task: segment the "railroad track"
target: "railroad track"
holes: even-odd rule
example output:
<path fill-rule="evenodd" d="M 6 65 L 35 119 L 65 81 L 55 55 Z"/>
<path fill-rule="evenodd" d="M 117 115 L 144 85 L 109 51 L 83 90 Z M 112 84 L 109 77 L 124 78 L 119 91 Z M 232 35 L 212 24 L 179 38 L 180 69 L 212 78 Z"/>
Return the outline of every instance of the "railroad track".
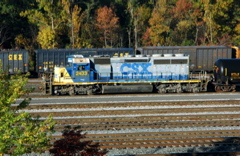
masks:
<path fill-rule="evenodd" d="M 151 129 L 170 128 L 177 128 L 202 127 L 239 127 L 240 125 L 239 120 L 234 120 L 236 121 L 227 121 L 229 122 L 223 121 L 204 121 L 200 122 L 198 121 L 176 122 L 153 122 L 149 123 L 149 121 L 145 122 L 141 121 L 137 122 L 115 123 L 103 123 L 97 124 L 93 123 L 89 124 L 82 124 L 81 126 L 81 130 L 85 131 L 100 130 L 120 130 L 132 128 L 132 129 L 136 128 L 140 129 L 147 128 Z M 59 131 L 63 131 L 65 126 L 69 126 L 67 125 L 56 125 L 55 130 Z"/>
<path fill-rule="evenodd" d="M 65 116 L 63 117 L 80 116 L 101 116 L 106 115 L 104 116 L 111 115 L 116 115 L 114 116 L 123 115 L 129 115 L 129 114 L 133 115 L 137 115 L 142 114 L 142 115 L 149 114 L 155 115 L 162 114 L 182 113 L 202 113 L 206 112 L 209 113 L 224 112 L 228 113 L 227 112 L 235 113 L 233 112 L 240 112 L 240 107 L 220 107 L 216 108 L 212 107 L 208 108 L 204 107 L 206 108 L 177 108 L 161 109 L 157 108 L 147 109 L 134 109 L 134 108 L 123 110 L 125 109 L 114 110 L 108 109 L 110 110 L 89 110 L 87 111 L 79 109 L 80 110 L 75 109 L 71 110 L 52 110 L 50 113 L 55 117 L 60 117 Z M 38 116 L 45 117 L 49 116 L 49 112 L 35 112 L 31 114 Z"/>
<path fill-rule="evenodd" d="M 167 107 L 171 106 L 174 107 L 178 106 L 182 107 L 191 106 L 196 106 L 207 105 L 207 107 L 216 106 L 214 105 L 219 105 L 219 106 L 223 105 L 240 106 L 240 101 L 236 100 L 230 100 L 226 101 L 183 101 L 175 102 L 177 101 L 169 102 L 140 102 L 116 103 L 100 103 L 102 102 L 94 103 L 89 103 L 69 104 L 65 104 L 67 103 L 61 104 L 40 104 L 42 105 L 36 104 L 31 104 L 25 109 L 29 110 L 34 109 L 40 109 L 38 110 L 45 109 L 66 109 L 71 108 L 75 109 L 92 108 L 112 108 L 116 107 L 120 108 L 133 107 L 143 107 L 143 106 L 147 107 L 156 106 Z M 16 105 L 13 105 L 13 107 L 16 107 Z"/>
<path fill-rule="evenodd" d="M 235 137 L 238 137 L 240 133 L 237 131 L 232 130 L 232 131 L 226 130 L 228 131 L 204 131 L 198 132 L 200 131 L 178 132 L 173 132 L 139 133 L 135 133 L 113 134 L 88 134 L 86 138 L 82 139 L 82 141 L 88 141 L 90 140 L 99 143 L 101 149 L 116 149 L 137 148 L 160 148 L 191 147 L 191 148 L 198 147 L 204 148 L 209 147 L 225 147 L 234 148 L 239 146 L 239 140 Z M 62 136 L 53 136 L 52 143 L 56 140 L 60 139 Z"/>
<path fill-rule="evenodd" d="M 148 138 L 144 140 L 127 140 L 120 137 L 120 138 L 116 140 L 112 140 L 112 138 L 109 138 L 109 140 L 105 140 L 101 142 L 100 143 L 99 140 L 95 140 L 99 142 L 99 143 L 101 149 L 111 149 L 116 148 L 120 149 L 133 148 L 140 148 L 144 147 L 149 148 L 156 147 L 160 148 L 173 147 L 202 147 L 221 146 L 232 146 L 234 147 L 239 146 L 239 143 L 235 142 L 235 139 L 237 138 L 228 138 L 228 140 L 227 140 L 224 138 L 202 138 L 182 139 L 163 139 L 157 140 L 159 139 L 154 139 Z M 87 141 L 89 139 L 82 139 Z"/>
<path fill-rule="evenodd" d="M 234 100 L 230 101 L 203 101 L 159 102 L 109 103 L 90 103 L 68 104 L 31 104 L 24 110 L 29 112 L 34 116 L 39 116 L 44 118 L 51 114 L 56 122 L 55 130 L 56 132 L 53 136 L 52 143 L 56 140 L 61 138 L 61 132 L 68 126 L 77 127 L 78 125 L 83 132 L 89 132 L 84 140 L 91 140 L 95 142 L 99 142 L 100 148 L 112 151 L 116 150 L 133 149 L 145 149 L 153 148 L 157 149 L 172 148 L 196 148 L 235 149 L 240 148 L 240 140 L 236 137 L 240 136 L 240 129 L 238 128 L 240 124 L 240 101 Z"/>

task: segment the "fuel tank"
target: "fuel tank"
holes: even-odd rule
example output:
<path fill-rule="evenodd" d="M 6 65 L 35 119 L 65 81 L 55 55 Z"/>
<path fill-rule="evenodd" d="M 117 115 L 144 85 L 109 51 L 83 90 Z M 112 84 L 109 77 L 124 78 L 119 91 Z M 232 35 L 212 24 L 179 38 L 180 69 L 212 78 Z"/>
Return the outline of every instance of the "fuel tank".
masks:
<path fill-rule="evenodd" d="M 105 93 L 143 93 L 152 92 L 153 90 L 153 86 L 150 84 L 141 84 L 139 85 L 124 85 L 108 86 L 106 85 L 102 86 L 102 91 L 103 95 Z"/>

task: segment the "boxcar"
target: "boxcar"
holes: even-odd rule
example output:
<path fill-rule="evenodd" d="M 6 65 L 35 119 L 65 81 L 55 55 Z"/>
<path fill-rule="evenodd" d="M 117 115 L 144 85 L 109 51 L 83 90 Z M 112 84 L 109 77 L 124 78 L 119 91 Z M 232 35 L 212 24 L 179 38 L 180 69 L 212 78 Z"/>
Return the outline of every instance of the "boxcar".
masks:
<path fill-rule="evenodd" d="M 91 49 L 50 49 L 46 50 L 42 49 L 35 50 L 36 54 L 36 71 L 38 74 L 49 73 L 53 73 L 54 66 L 67 66 L 67 56 L 69 55 L 80 54 L 84 56 L 85 57 L 89 57 L 98 55 L 99 56 L 110 56 L 108 57 L 117 56 L 122 56 L 131 54 L 132 56 L 134 53 L 134 49 L 132 48 L 93 48 Z"/>
<path fill-rule="evenodd" d="M 141 47 L 137 49 L 137 54 L 142 54 L 146 55 L 159 54 L 163 55 L 164 54 L 177 54 L 181 53 L 190 56 L 190 70 L 194 72 L 195 71 L 199 71 L 203 70 L 205 71 L 212 72 L 214 62 L 219 59 L 225 59 L 236 58 L 236 50 L 233 50 L 231 47 L 227 46 L 161 46 L 159 47 Z"/>
<path fill-rule="evenodd" d="M 29 70 L 29 61 L 28 56 L 29 58 L 29 52 L 26 50 L 1 50 L 0 53 L 0 61 L 1 65 L 3 68 L 3 70 L 7 70 L 9 74 L 15 74 L 20 71 L 20 72 L 25 73 L 27 73 Z"/>

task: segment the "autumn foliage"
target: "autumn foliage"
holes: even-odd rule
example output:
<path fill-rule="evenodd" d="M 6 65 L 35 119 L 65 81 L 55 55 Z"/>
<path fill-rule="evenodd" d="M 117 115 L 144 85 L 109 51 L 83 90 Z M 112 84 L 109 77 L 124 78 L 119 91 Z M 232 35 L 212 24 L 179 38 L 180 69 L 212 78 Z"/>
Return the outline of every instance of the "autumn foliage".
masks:
<path fill-rule="evenodd" d="M 105 6 L 103 8 L 99 8 L 97 11 L 96 20 L 97 21 L 96 25 L 98 29 L 102 32 L 102 36 L 99 38 L 104 38 L 104 43 L 106 48 L 108 45 L 108 40 L 112 40 L 112 38 L 115 32 L 114 31 L 119 27 L 118 24 L 118 19 L 119 19 L 113 11 L 112 9 Z"/>
<path fill-rule="evenodd" d="M 146 46 L 182 46 L 205 45 L 240 45 L 240 6 L 240 0 L 152 0 L 148 1 L 144 0 L 118 0 L 114 1 L 78 0 L 57 0 L 55 1 L 43 0 L 0 1 L 0 17 L 1 21 L 0 28 L 0 47 L 32 49 L 69 48 L 101 48 L 134 47 L 134 48 Z"/>

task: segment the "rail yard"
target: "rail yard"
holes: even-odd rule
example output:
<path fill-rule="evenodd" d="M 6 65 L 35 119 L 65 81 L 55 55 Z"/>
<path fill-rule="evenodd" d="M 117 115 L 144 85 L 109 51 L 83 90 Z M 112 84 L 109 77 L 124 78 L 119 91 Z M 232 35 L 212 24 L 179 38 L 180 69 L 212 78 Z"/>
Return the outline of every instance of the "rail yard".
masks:
<path fill-rule="evenodd" d="M 150 154 L 161 155 L 194 153 L 214 155 L 214 153 L 223 154 L 228 154 L 237 155 L 240 148 L 240 141 L 239 137 L 240 133 L 239 123 L 240 115 L 240 100 L 236 99 L 226 99 L 227 93 L 221 94 L 216 94 L 221 98 L 210 100 L 212 94 L 217 93 L 199 94 L 177 94 L 184 97 L 190 100 L 163 100 L 164 95 L 154 94 L 149 95 L 149 98 L 157 96 L 159 100 L 149 100 L 145 94 L 120 94 L 81 96 L 62 96 L 54 97 L 40 96 L 36 93 L 31 95 L 33 99 L 29 106 L 23 111 L 28 111 L 34 116 L 39 116 L 43 119 L 51 113 L 57 124 L 55 128 L 55 132 L 51 142 L 61 138 L 61 134 L 65 126 L 80 126 L 82 131 L 88 133 L 84 140 L 90 140 L 100 143 L 100 148 L 109 150 L 108 155 L 145 155 Z M 208 95 L 208 100 L 195 100 L 190 98 L 194 95 L 199 95 L 199 97 Z M 229 95 L 237 95 L 237 93 L 230 93 Z M 129 98 L 134 100 L 123 101 Z M 169 94 L 173 97 L 176 94 Z M 135 101 L 136 96 L 139 100 Z"/>

